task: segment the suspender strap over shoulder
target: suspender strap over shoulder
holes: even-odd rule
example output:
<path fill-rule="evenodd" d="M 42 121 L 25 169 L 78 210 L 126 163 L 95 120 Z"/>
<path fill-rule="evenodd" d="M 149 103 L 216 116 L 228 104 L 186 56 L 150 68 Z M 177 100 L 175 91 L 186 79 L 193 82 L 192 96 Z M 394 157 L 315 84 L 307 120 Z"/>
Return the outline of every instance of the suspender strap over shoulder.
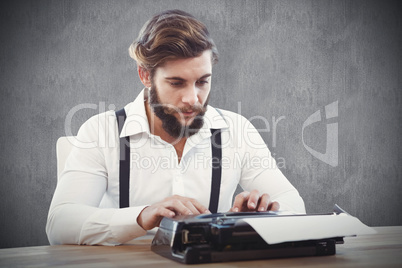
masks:
<path fill-rule="evenodd" d="M 121 208 L 129 207 L 129 187 L 130 189 L 129 183 L 130 161 L 130 156 L 129 137 L 121 137 L 120 140 L 120 145 L 119 178 L 119 204 Z M 124 108 L 116 112 L 116 115 L 118 126 L 119 133 L 120 135 L 126 118 L 126 114 Z"/>
<path fill-rule="evenodd" d="M 212 134 L 211 138 L 212 158 L 212 170 L 211 191 L 209 209 L 212 213 L 217 213 L 217 210 L 219 201 L 220 187 L 221 183 L 222 165 L 221 166 L 222 158 L 221 133 L 221 129 L 211 129 L 211 134 Z"/>

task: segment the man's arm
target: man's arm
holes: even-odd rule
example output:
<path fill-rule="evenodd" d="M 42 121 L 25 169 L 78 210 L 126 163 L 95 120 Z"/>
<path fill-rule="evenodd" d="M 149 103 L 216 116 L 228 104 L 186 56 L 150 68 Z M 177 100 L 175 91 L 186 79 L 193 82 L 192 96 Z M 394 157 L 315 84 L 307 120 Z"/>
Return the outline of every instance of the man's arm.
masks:
<path fill-rule="evenodd" d="M 98 208 L 105 193 L 108 183 L 109 172 L 106 162 L 111 160 L 106 157 L 118 156 L 118 147 L 112 146 L 107 148 L 99 146 L 100 140 L 105 136 L 106 130 L 105 125 L 108 117 L 106 113 L 93 117 L 83 124 L 78 133 L 77 140 L 82 144 L 73 148 L 66 162 L 65 168 L 58 183 L 49 211 L 46 228 L 47 235 L 51 244 L 92 244 L 113 245 L 123 243 L 146 233 L 137 223 L 137 217 L 144 208 L 144 206 L 121 209 L 116 208 Z M 117 127 L 109 131 L 107 135 L 117 135 Z M 110 139 L 118 141 L 118 136 Z M 95 146 L 87 146 L 94 142 Z"/>

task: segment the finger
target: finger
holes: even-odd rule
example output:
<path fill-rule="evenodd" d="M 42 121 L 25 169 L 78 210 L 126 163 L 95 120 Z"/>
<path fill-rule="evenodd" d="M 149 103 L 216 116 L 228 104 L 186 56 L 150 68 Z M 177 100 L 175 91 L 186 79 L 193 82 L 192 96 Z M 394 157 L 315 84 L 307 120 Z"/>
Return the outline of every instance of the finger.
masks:
<path fill-rule="evenodd" d="M 246 191 L 244 191 L 236 196 L 231 211 L 236 212 L 242 211 L 243 204 L 248 200 L 250 193 Z"/>
<path fill-rule="evenodd" d="M 270 203 L 268 207 L 268 210 L 271 211 L 278 211 L 280 207 L 280 204 L 278 202 L 274 201 L 275 202 Z"/>
<path fill-rule="evenodd" d="M 260 197 L 259 194 L 258 190 L 253 190 L 252 192 L 251 190 L 250 196 L 247 203 L 247 208 L 250 210 L 255 210 L 257 207 L 258 202 Z"/>
<path fill-rule="evenodd" d="M 203 213 L 205 210 L 206 209 L 199 211 L 195 204 L 195 200 L 191 200 L 190 199 L 182 201 L 183 205 L 184 205 L 193 213 L 191 214 L 197 215 Z"/>
<path fill-rule="evenodd" d="M 196 213 L 194 214 L 210 214 L 211 212 L 204 206 L 196 200 L 195 199 L 191 199 L 189 200 L 193 206 L 196 210 Z"/>
<path fill-rule="evenodd" d="M 159 207 L 157 210 L 157 215 L 154 216 L 159 216 L 171 218 L 175 216 L 175 215 L 174 211 L 168 209 L 164 207 Z"/>
<path fill-rule="evenodd" d="M 186 207 L 190 209 L 193 214 L 197 215 L 203 213 L 211 213 L 209 210 L 195 199 L 176 195 L 175 195 L 170 199 L 177 199 L 181 201 Z"/>
<path fill-rule="evenodd" d="M 176 214 L 187 215 L 191 215 L 195 214 L 191 211 L 191 209 L 184 205 L 182 201 L 177 199 L 173 199 L 168 201 L 167 200 L 166 207 L 167 208 L 176 212 Z"/>
<path fill-rule="evenodd" d="M 270 198 L 268 194 L 264 193 L 260 198 L 258 206 L 258 211 L 267 211 L 268 207 L 270 203 Z"/>

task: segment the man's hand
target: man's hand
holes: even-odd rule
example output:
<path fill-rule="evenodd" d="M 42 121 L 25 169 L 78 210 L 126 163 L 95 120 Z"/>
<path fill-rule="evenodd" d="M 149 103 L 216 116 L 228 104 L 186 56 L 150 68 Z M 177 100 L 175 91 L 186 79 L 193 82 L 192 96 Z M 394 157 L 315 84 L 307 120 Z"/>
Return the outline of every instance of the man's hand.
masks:
<path fill-rule="evenodd" d="M 233 206 L 230 210 L 232 212 L 238 212 L 259 211 L 278 211 L 280 206 L 278 202 L 271 202 L 269 195 L 265 193 L 260 196 L 258 190 L 254 190 L 250 192 L 245 191 L 237 195 L 235 198 Z"/>
<path fill-rule="evenodd" d="M 148 230 L 158 226 L 163 217 L 167 217 L 171 218 L 177 215 L 196 215 L 204 213 L 210 213 L 210 211 L 196 200 L 194 199 L 176 195 L 166 198 L 162 201 L 154 204 L 143 209 L 137 218 L 137 222 L 143 229 Z"/>

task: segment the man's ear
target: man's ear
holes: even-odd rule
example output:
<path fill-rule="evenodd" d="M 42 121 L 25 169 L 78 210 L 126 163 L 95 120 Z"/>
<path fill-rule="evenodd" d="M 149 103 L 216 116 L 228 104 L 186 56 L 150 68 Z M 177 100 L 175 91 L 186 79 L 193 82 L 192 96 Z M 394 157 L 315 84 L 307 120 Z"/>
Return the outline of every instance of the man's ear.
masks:
<path fill-rule="evenodd" d="M 151 87 L 150 72 L 150 71 L 139 65 L 137 65 L 138 73 L 139 77 L 141 81 L 144 86 L 149 88 Z"/>

